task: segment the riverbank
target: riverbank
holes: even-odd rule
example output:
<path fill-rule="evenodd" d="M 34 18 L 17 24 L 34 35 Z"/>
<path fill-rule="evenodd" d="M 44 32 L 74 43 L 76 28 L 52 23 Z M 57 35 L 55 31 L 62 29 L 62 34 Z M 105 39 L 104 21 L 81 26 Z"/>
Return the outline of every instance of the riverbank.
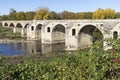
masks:
<path fill-rule="evenodd" d="M 30 42 L 34 40 L 32 40 L 20 39 L 16 40 L 18 39 L 8 39 L 4 38 L 6 39 L 0 39 L 0 43 L 15 43 L 26 42 Z"/>
<path fill-rule="evenodd" d="M 19 56 L 21 55 L 11 56 L 5 56 L 1 57 L 4 58 L 2 60 L 4 64 L 16 64 L 23 63 L 27 61 L 32 62 L 37 62 L 46 61 L 44 62 L 48 61 L 47 62 L 53 59 L 54 57 L 54 59 L 57 58 L 64 58 L 66 54 L 67 53 L 63 53 L 59 54 L 60 53 L 56 54 L 51 54 L 53 53 L 49 54 L 31 54 L 27 55 L 23 56 L 25 55 Z"/>

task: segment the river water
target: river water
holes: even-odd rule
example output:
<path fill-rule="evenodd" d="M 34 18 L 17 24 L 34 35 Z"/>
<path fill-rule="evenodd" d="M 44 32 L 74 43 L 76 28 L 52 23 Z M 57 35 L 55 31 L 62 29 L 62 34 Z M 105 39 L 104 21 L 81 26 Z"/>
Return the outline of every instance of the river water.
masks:
<path fill-rule="evenodd" d="M 41 42 L 39 41 L 32 41 L 28 42 L 16 42 L 18 43 L 14 42 L 4 43 L 5 42 L 1 43 L 0 44 L 0 54 L 2 54 L 4 56 L 8 56 L 23 55 L 35 54 L 38 53 L 36 54 L 41 54 L 42 56 L 42 54 L 57 53 L 61 53 L 65 52 L 65 43 L 61 43 L 49 44 L 41 44 Z"/>

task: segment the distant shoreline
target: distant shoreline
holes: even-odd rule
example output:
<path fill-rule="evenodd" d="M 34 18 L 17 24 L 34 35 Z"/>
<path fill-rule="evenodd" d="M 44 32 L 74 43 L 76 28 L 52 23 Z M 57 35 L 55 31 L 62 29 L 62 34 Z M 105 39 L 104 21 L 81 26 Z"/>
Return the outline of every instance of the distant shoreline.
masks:
<path fill-rule="evenodd" d="M 12 43 L 10 42 L 14 43 L 25 42 L 31 42 L 33 40 L 22 40 L 24 39 L 18 40 L 6 39 L 0 39 L 0 43 Z"/>

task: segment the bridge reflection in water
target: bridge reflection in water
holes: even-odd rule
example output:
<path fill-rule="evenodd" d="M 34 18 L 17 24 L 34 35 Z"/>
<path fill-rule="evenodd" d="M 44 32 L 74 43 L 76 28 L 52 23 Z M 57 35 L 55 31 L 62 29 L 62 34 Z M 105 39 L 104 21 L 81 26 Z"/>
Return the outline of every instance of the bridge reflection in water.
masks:
<path fill-rule="evenodd" d="M 22 55 L 37 54 L 43 55 L 42 54 L 57 53 L 61 53 L 65 52 L 65 43 L 61 43 L 47 44 L 41 44 L 41 42 L 39 41 L 28 41 L 30 42 L 26 42 L 12 43 L 14 42 L 8 43 L 0 43 L 0 54 L 1 52 L 3 56 L 7 56 Z"/>

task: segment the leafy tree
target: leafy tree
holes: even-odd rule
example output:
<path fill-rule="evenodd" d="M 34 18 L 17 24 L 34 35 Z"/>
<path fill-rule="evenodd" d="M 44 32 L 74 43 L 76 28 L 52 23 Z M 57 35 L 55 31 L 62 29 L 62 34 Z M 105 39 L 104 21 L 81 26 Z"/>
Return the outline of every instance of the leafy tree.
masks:
<path fill-rule="evenodd" d="M 25 15 L 26 20 L 30 20 L 34 19 L 35 13 L 36 12 L 28 11 L 30 12 L 26 12 Z"/>
<path fill-rule="evenodd" d="M 60 14 L 55 13 L 57 12 L 51 11 L 49 14 L 49 19 L 61 19 L 59 15 Z"/>
<path fill-rule="evenodd" d="M 23 12 L 18 12 L 16 15 L 16 19 L 19 20 L 25 20 L 25 13 Z"/>
<path fill-rule="evenodd" d="M 105 17 L 106 13 L 104 9 L 99 8 L 99 9 L 94 12 L 92 16 L 93 19 L 105 19 Z"/>
<path fill-rule="evenodd" d="M 1 18 L 1 20 L 8 20 L 8 16 L 7 15 L 3 15 Z"/>
<path fill-rule="evenodd" d="M 118 12 L 115 14 L 115 18 L 120 19 L 120 12 Z"/>
<path fill-rule="evenodd" d="M 107 19 L 114 19 L 115 17 L 115 10 L 113 10 L 109 8 L 107 8 L 106 10 L 105 8 L 106 18 Z"/>
<path fill-rule="evenodd" d="M 84 13 L 84 17 L 82 18 L 87 19 L 92 19 L 92 14 L 94 13 L 90 12 L 84 12 L 83 15 Z"/>
<path fill-rule="evenodd" d="M 75 13 L 66 11 L 62 11 L 64 12 L 60 13 L 61 18 L 64 19 L 75 19 Z"/>
<path fill-rule="evenodd" d="M 16 9 L 15 11 L 12 7 L 10 10 L 9 16 L 8 14 L 8 19 L 11 20 L 16 20 L 16 12 L 17 14 Z"/>
<path fill-rule="evenodd" d="M 76 13 L 75 18 L 76 19 L 84 19 L 84 13 L 80 12 L 78 13 Z"/>
<path fill-rule="evenodd" d="M 0 22 L 2 19 L 1 20 L 2 16 L 0 16 L 0 17 Z"/>
<path fill-rule="evenodd" d="M 115 10 L 109 9 L 111 8 L 103 9 L 100 8 L 94 12 L 92 16 L 93 19 L 114 19 L 115 17 Z"/>
<path fill-rule="evenodd" d="M 36 11 L 35 19 L 39 20 L 48 19 L 49 13 L 49 9 L 47 8 L 41 8 Z"/>

